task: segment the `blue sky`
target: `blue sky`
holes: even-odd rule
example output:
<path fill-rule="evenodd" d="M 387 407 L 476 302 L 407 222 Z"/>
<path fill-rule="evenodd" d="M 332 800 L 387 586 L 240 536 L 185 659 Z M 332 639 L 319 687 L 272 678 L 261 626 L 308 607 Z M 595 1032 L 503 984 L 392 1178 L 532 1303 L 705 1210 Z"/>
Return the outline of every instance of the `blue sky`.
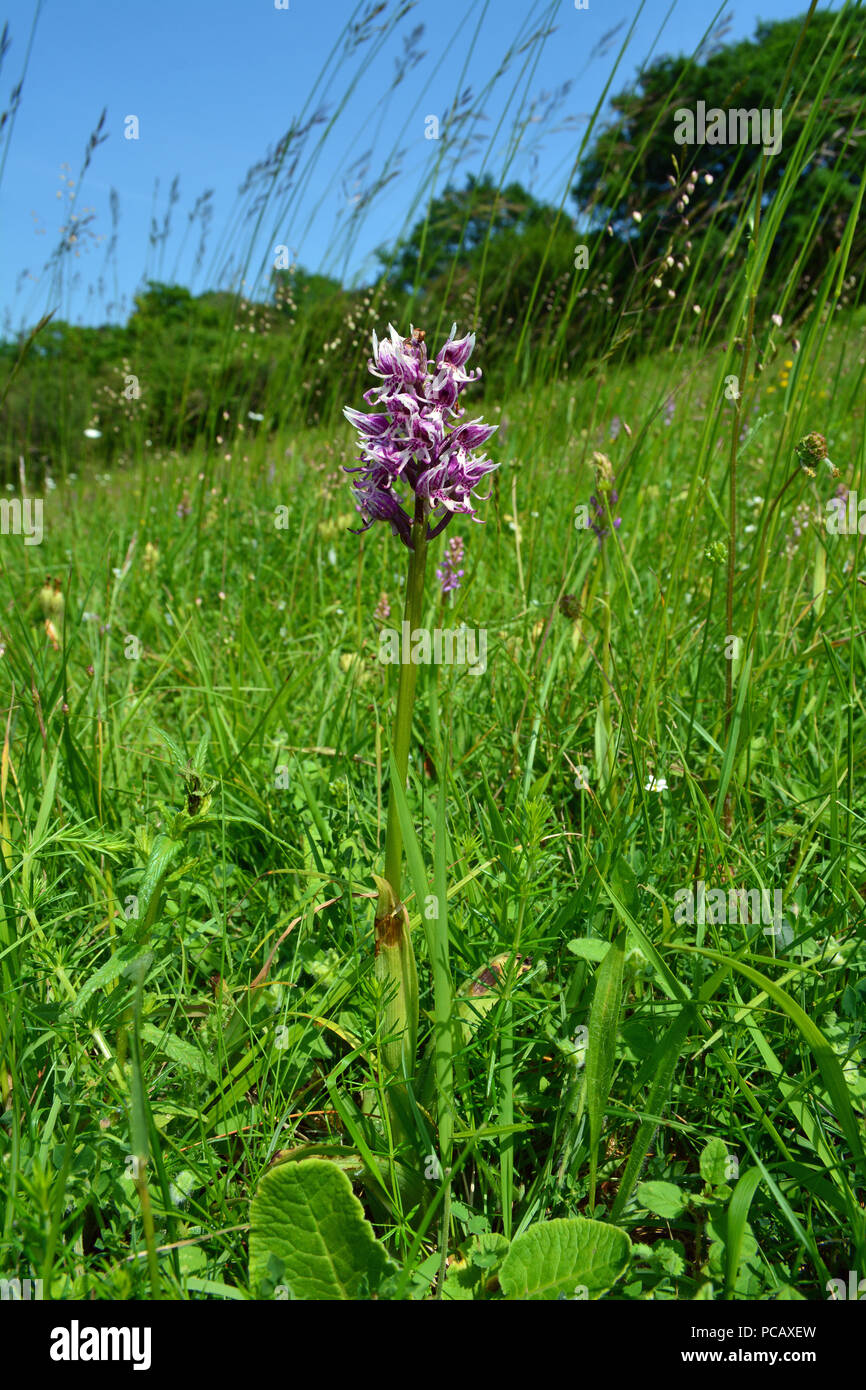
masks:
<path fill-rule="evenodd" d="M 120 320 L 146 276 L 189 285 L 198 294 L 246 268 L 249 288 L 281 244 L 306 268 L 360 281 L 373 270 L 372 252 L 414 221 L 433 187 L 486 166 L 497 178 L 510 156 L 509 172 L 541 198 L 559 204 L 567 187 L 588 115 L 599 100 L 623 41 L 634 27 L 610 90 L 628 87 L 641 64 L 661 54 L 691 54 L 715 19 L 730 15 L 729 40 L 753 35 L 756 21 L 790 18 L 804 13 L 807 0 L 763 0 L 720 6 L 693 0 L 592 0 L 580 11 L 571 0 L 444 0 L 407 7 L 406 0 L 387 0 L 371 29 L 405 7 L 405 17 L 384 42 L 375 36 L 341 57 L 341 34 L 375 4 L 341 0 L 252 0 L 153 0 L 135 4 L 108 0 L 6 0 L 10 45 L 0 72 L 0 111 L 23 76 L 21 106 L 0 137 L 0 310 L 13 330 L 55 307 L 59 316 L 86 323 Z M 255 240 L 248 204 L 237 192 L 249 168 L 267 155 L 295 120 L 301 124 L 318 110 L 325 120 L 311 128 L 292 192 L 267 205 Z M 486 118 L 474 128 L 489 137 L 461 153 L 454 138 L 425 139 L 429 116 L 443 117 L 466 87 Z M 84 223 L 61 280 L 43 268 L 73 210 Z M 212 189 L 213 216 L 203 265 L 193 274 L 200 229 L 188 216 L 205 189 Z M 149 247 L 152 216 L 162 225 L 174 176 L 180 192 L 164 248 Z M 415 50 L 426 55 L 393 86 L 405 35 L 424 24 Z M 82 186 L 77 183 L 85 146 L 105 106 L 107 139 L 97 147 Z M 507 51 L 552 25 L 556 31 L 512 59 L 506 75 L 493 82 Z M 120 201 L 115 255 L 109 260 L 111 189 Z M 382 171 L 394 175 L 364 208 L 364 192 Z M 513 154 L 515 116 L 535 110 Z M 139 139 L 125 139 L 125 119 L 138 117 Z M 364 216 L 343 232 L 359 198 Z M 550 99 L 568 83 L 572 86 L 552 110 Z"/>

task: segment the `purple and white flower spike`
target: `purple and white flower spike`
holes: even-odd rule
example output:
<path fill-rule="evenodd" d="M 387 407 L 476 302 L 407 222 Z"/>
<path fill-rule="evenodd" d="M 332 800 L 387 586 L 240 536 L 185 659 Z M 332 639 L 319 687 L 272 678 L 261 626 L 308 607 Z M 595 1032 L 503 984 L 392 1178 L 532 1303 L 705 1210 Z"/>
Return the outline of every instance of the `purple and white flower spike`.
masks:
<path fill-rule="evenodd" d="M 345 470 L 358 475 L 353 482 L 357 507 L 363 518 L 362 533 L 376 521 L 387 521 L 393 532 L 411 549 L 411 530 L 419 500 L 427 523 L 428 540 L 439 534 L 457 512 L 479 521 L 472 503 L 486 498 L 472 496 L 482 480 L 499 466 L 483 455 L 475 455 L 497 429 L 480 420 L 458 423 L 464 412 L 457 402 L 462 391 L 482 374 L 479 370 L 463 371 L 475 345 L 475 334 L 456 339 L 457 323 L 432 364 L 428 362 L 424 331 L 413 329 L 406 340 L 389 324 L 390 336 L 380 342 L 373 333 L 373 355 L 368 368 L 379 383 L 364 394 L 364 400 L 380 409 L 369 415 L 346 406 L 343 412 L 358 432 L 360 467 Z"/>
<path fill-rule="evenodd" d="M 454 536 L 448 542 L 442 564 L 438 567 L 436 572 L 439 579 L 443 596 L 458 589 L 465 572 L 462 566 L 464 559 L 464 542 L 462 537 Z"/>

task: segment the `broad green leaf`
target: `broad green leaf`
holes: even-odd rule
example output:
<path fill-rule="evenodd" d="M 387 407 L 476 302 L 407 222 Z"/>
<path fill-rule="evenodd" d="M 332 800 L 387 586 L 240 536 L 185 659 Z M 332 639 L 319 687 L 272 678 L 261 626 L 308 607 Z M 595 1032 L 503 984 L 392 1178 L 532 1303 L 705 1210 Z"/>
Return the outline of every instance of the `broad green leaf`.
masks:
<path fill-rule="evenodd" d="M 153 841 L 143 875 L 138 890 L 139 929 L 142 935 L 150 931 L 156 922 L 164 882 L 171 866 L 182 849 L 182 843 L 168 834 L 158 834 Z"/>
<path fill-rule="evenodd" d="M 383 1276 L 397 1271 L 377 1240 L 347 1177 L 329 1161 L 313 1158 L 278 1165 L 263 1175 L 251 1205 L 251 1225 L 249 1245 L 249 1281 L 255 1293 L 282 1284 L 294 1299 L 322 1301 L 351 1300 L 378 1286 Z"/>
<path fill-rule="evenodd" d="M 637 1190 L 637 1197 L 642 1206 L 665 1219 L 676 1219 L 685 1211 L 687 1204 L 687 1196 L 674 1184 L 663 1181 L 648 1181 L 640 1184 Z"/>
<path fill-rule="evenodd" d="M 719 1187 L 725 1184 L 729 1175 L 728 1168 L 729 1154 L 724 1141 L 719 1138 L 712 1138 L 701 1152 L 699 1160 L 700 1171 L 705 1183 L 712 1187 Z"/>
<path fill-rule="evenodd" d="M 626 1270 L 630 1261 L 631 1247 L 627 1234 L 614 1226 L 582 1218 L 552 1220 L 536 1224 L 515 1238 L 499 1273 L 500 1286 L 507 1300 L 553 1300 L 563 1296 L 568 1299 L 597 1299 L 614 1285 Z"/>
<path fill-rule="evenodd" d="M 198 1047 L 172 1033 L 159 1028 L 150 1023 L 144 1023 L 140 1030 L 142 1039 L 154 1046 L 159 1052 L 190 1071 L 215 1079 L 214 1066 Z"/>
<path fill-rule="evenodd" d="M 242 1290 L 219 1281 L 208 1280 L 195 1277 L 187 1277 L 184 1281 L 185 1287 L 189 1292 L 201 1294 L 222 1300 L 230 1299 L 239 1301 L 243 1301 L 245 1296 Z"/>
<path fill-rule="evenodd" d="M 679 1277 L 685 1273 L 686 1265 L 684 1254 L 684 1247 L 681 1242 L 673 1240 L 659 1240 L 654 1243 L 651 1253 L 653 1262 L 666 1273 L 673 1277 Z"/>
<path fill-rule="evenodd" d="M 726 1211 L 716 1211 L 706 1223 L 705 1232 L 709 1239 L 708 1268 L 713 1277 L 717 1277 L 727 1284 L 728 1248 L 728 1216 Z M 744 1276 L 748 1279 L 748 1267 L 758 1258 L 758 1242 L 748 1222 L 744 1222 L 738 1234 L 738 1253 L 733 1276 L 735 1282 L 733 1293 L 744 1293 Z"/>
<path fill-rule="evenodd" d="M 153 961 L 153 953 L 149 952 L 137 955 L 141 947 L 135 943 L 129 943 L 114 954 L 90 976 L 81 988 L 74 1002 L 72 1012 L 77 1015 L 81 1012 L 85 1004 L 96 991 L 112 983 L 125 973 L 132 973 L 131 968 L 138 960 L 142 961 L 146 970 Z"/>
<path fill-rule="evenodd" d="M 580 938 L 570 940 L 567 944 L 567 949 L 576 956 L 583 959 L 600 962 L 607 953 L 611 944 L 600 939 Z"/>
<path fill-rule="evenodd" d="M 727 1221 L 725 1297 L 729 1299 L 733 1297 L 737 1274 L 741 1259 L 744 1253 L 748 1214 L 751 1202 L 762 1176 L 759 1167 L 749 1169 L 740 1176 L 728 1207 Z"/>

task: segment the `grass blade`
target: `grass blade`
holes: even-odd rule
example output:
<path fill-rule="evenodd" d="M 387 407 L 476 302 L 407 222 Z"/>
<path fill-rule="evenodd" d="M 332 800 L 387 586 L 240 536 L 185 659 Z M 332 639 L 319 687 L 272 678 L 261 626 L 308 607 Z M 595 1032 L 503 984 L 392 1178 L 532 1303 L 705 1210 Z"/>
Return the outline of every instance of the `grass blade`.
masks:
<path fill-rule="evenodd" d="M 622 1001 L 622 988 L 625 954 L 625 931 L 620 931 L 598 969 L 589 1024 L 586 1063 L 587 1089 L 587 1103 L 590 1127 L 590 1163 L 589 1212 L 594 1212 L 596 1191 L 598 1150 L 601 1137 L 604 1115 L 613 1075 L 618 1027 Z"/>

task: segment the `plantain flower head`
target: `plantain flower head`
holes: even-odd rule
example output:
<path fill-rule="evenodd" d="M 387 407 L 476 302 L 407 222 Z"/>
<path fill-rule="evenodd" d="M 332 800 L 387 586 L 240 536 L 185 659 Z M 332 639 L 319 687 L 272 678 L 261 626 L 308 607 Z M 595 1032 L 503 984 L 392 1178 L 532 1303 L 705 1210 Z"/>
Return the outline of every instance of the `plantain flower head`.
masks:
<path fill-rule="evenodd" d="M 830 471 L 832 477 L 839 477 L 839 470 L 829 458 L 826 440 L 820 433 L 813 432 L 800 440 L 795 450 L 800 465 L 809 476 L 814 478 L 817 465 L 824 462 Z"/>

